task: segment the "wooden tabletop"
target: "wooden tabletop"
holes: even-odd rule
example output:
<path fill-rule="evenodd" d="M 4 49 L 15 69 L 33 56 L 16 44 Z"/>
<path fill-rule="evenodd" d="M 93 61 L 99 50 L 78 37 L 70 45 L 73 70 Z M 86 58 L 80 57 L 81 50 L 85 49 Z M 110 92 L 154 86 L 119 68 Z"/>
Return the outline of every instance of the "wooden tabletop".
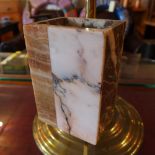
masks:
<path fill-rule="evenodd" d="M 32 87 L 31 85 L 27 86 L 13 85 L 0 85 L 0 122 L 3 122 L 4 124 L 0 129 L 0 155 L 41 155 L 41 153 L 38 149 L 33 139 L 32 132 L 32 125 L 33 119 L 36 113 L 35 104 Z M 119 93 L 121 96 L 132 104 L 133 104 L 140 114 L 144 122 L 145 131 L 144 136 L 144 141 L 142 146 L 138 154 L 139 155 L 155 155 L 155 148 L 154 150 L 155 143 L 155 89 L 141 87 L 121 86 L 119 88 Z"/>

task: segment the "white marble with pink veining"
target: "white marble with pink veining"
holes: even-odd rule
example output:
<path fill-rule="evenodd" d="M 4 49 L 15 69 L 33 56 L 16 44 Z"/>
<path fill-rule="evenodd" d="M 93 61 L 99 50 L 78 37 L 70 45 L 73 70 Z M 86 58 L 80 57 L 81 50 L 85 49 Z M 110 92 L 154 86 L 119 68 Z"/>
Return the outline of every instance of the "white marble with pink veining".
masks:
<path fill-rule="evenodd" d="M 104 46 L 104 42 L 103 33 L 98 31 L 90 31 L 87 29 L 76 29 L 65 27 L 60 27 L 52 26 L 48 28 L 49 43 L 51 62 L 54 85 L 56 114 L 57 124 L 58 128 L 72 135 L 90 143 L 97 144 L 100 113 L 100 103 L 101 97 L 100 93 L 101 89 L 101 81 L 103 69 L 104 59 L 104 51 L 103 53 Z"/>

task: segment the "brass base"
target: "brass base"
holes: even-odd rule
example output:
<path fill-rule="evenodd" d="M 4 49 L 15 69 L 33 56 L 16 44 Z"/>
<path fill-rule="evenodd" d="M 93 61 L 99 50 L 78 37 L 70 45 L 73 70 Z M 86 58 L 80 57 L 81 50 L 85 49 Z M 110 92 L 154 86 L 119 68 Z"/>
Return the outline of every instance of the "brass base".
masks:
<path fill-rule="evenodd" d="M 116 104 L 116 109 L 114 117 L 112 118 L 111 123 L 107 126 L 106 126 L 104 131 L 100 138 L 99 143 L 95 146 L 94 146 L 67 134 L 63 132 L 56 128 L 54 128 L 42 122 L 36 117 L 34 121 L 33 128 L 33 133 L 36 143 L 43 154 L 50 155 L 105 155 L 131 155 L 135 154 L 140 147 L 141 144 L 143 139 L 143 123 L 138 113 L 133 106 L 132 106 L 126 102 L 126 101 L 119 97 Z"/>

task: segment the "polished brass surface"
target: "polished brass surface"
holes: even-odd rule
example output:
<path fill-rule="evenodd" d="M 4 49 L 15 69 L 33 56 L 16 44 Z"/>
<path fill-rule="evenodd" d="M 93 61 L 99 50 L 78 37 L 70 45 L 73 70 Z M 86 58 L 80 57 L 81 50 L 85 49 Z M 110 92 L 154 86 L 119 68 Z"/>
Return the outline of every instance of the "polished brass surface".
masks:
<path fill-rule="evenodd" d="M 139 149 L 143 139 L 143 123 L 138 113 L 135 109 L 134 107 L 129 104 L 123 99 L 119 97 L 118 96 L 114 109 L 113 113 L 114 111 L 113 117 L 109 117 L 106 124 L 105 125 L 104 131 L 101 135 L 98 144 L 95 146 L 87 143 L 74 137 L 67 134 L 56 128 L 54 128 L 42 122 L 36 117 L 33 124 L 33 133 L 36 143 L 43 154 L 50 155 L 134 155 L 138 150 Z"/>
<path fill-rule="evenodd" d="M 87 6 L 85 6 L 86 10 L 86 18 L 96 18 L 96 0 L 86 0 L 85 3 L 86 1 L 85 5 Z"/>

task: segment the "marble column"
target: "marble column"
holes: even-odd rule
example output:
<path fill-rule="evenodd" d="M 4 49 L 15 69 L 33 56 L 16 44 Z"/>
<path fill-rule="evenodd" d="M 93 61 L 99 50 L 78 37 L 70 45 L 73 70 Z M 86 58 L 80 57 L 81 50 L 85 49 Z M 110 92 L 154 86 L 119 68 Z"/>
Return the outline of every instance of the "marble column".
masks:
<path fill-rule="evenodd" d="M 77 18 L 59 18 L 50 20 L 25 26 L 24 30 L 26 41 L 27 51 L 30 56 L 30 60 L 35 58 L 36 64 L 35 69 L 30 61 L 30 65 L 34 89 L 34 92 L 41 92 L 40 94 L 35 95 L 36 102 L 36 106 L 44 108 L 45 107 L 39 105 L 49 105 L 51 111 L 48 109 L 46 114 L 53 115 L 52 119 L 49 117 L 41 120 L 48 120 L 48 123 L 53 122 L 60 129 L 65 132 L 92 144 L 96 145 L 101 131 L 102 133 L 104 129 L 104 124 L 102 120 L 103 115 L 108 107 L 114 104 L 117 91 L 117 85 L 120 60 L 122 52 L 125 24 L 125 22 L 108 20 L 89 19 Z M 36 39 L 36 32 L 30 33 L 29 29 L 33 31 L 37 30 L 39 34 Z M 36 84 L 36 78 L 39 85 L 41 83 L 47 84 L 40 87 Z M 46 59 L 41 59 L 46 52 Z M 36 52 L 32 56 L 32 49 Z M 47 69 L 46 66 L 42 67 L 42 64 L 47 64 Z M 47 41 L 45 42 L 41 42 L 42 39 Z M 38 110 L 42 110 L 39 107 Z"/>

